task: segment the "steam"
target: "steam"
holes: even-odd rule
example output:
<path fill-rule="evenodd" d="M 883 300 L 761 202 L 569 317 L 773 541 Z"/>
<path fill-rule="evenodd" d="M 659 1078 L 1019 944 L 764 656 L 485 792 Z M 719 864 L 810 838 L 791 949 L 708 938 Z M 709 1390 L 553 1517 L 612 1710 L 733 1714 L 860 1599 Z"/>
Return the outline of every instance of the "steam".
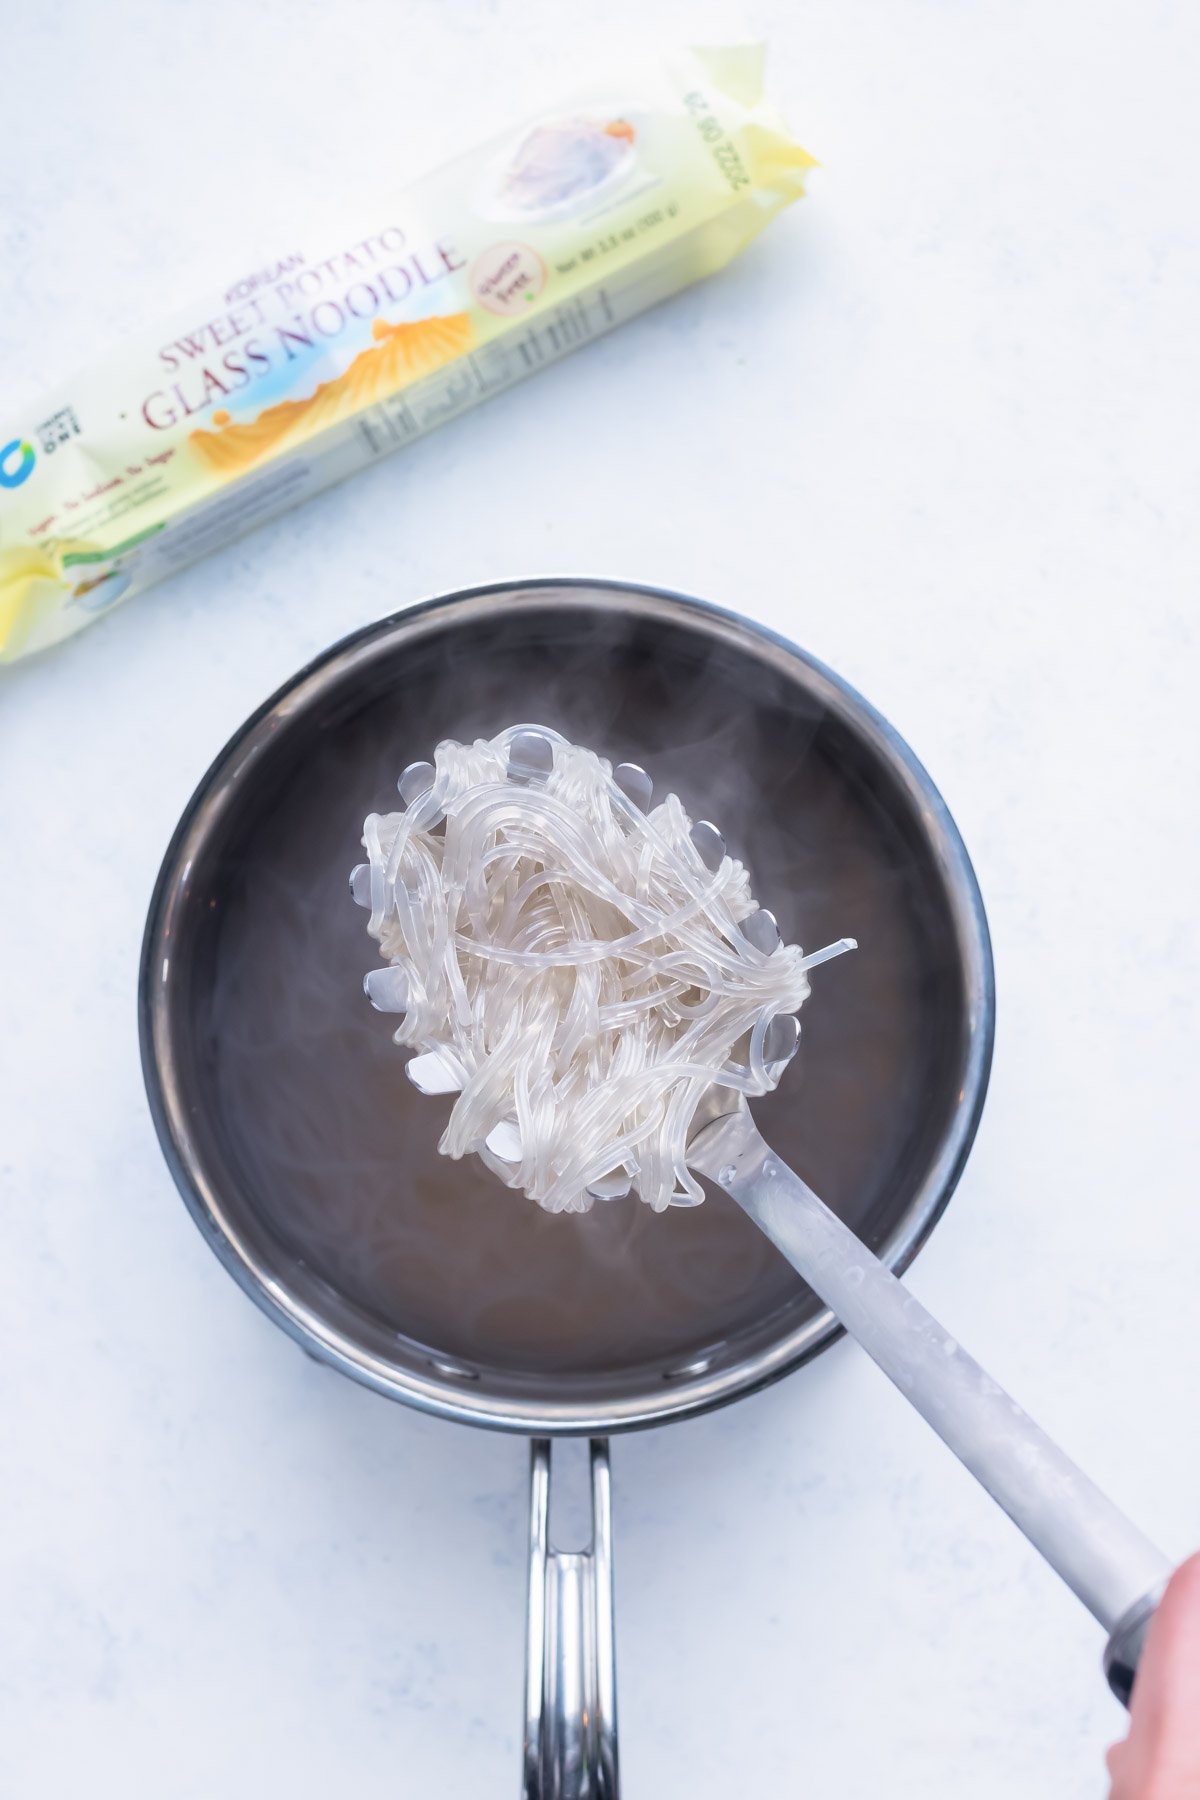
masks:
<path fill-rule="evenodd" d="M 195 1048 L 197 1127 L 209 1134 L 229 1202 L 275 1238 L 280 1269 L 301 1260 L 346 1302 L 437 1352 L 485 1365 L 559 1372 L 664 1367 L 730 1335 L 773 1333 L 780 1307 L 793 1325 L 814 1307 L 801 1283 L 724 1195 L 658 1215 L 631 1198 L 556 1219 L 508 1188 L 473 1155 L 454 1163 L 436 1153 L 452 1103 L 416 1093 L 381 1021 L 362 1000 L 363 918 L 345 894 L 365 814 L 396 809 L 396 773 L 420 746 L 495 737 L 513 718 L 533 718 L 611 761 L 638 760 L 693 818 L 712 818 L 778 918 L 785 941 L 819 945 L 847 931 L 868 948 L 838 965 L 835 996 L 818 968 L 797 1064 L 779 1091 L 755 1103 L 764 1134 L 872 1242 L 877 1241 L 920 1177 L 924 1121 L 942 1088 L 940 1033 L 958 1030 L 947 986 L 955 977 L 954 950 L 935 891 L 852 749 L 832 738 L 819 705 L 765 659 L 725 640 L 703 621 L 617 614 L 600 590 L 555 599 L 504 595 L 428 621 L 386 658 L 361 662 L 321 708 L 288 718 L 229 803 L 223 837 L 205 853 L 195 1009 L 186 1029 Z"/>

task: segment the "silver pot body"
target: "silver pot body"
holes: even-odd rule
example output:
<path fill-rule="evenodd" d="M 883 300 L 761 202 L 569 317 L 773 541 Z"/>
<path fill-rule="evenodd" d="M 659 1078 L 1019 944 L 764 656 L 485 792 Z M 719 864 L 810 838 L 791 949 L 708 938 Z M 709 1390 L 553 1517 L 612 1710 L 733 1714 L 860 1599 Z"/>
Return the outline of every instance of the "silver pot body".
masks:
<path fill-rule="evenodd" d="M 381 1393 L 446 1418 L 534 1437 L 526 1793 L 582 1797 L 617 1793 L 607 1436 L 719 1407 L 790 1372 L 834 1340 L 837 1323 L 799 1282 L 682 1328 L 674 1340 L 625 1364 L 608 1353 L 593 1366 L 490 1354 L 462 1341 L 452 1313 L 417 1326 L 364 1300 L 335 1268 L 290 1244 L 268 1180 L 247 1170 L 218 1078 L 221 1027 L 208 1010 L 244 900 L 249 850 L 296 811 L 298 842 L 312 770 L 346 782 L 347 868 L 366 806 L 353 778 L 355 748 L 382 730 L 394 768 L 431 752 L 433 737 L 489 734 L 519 719 L 545 722 L 617 759 L 639 760 L 697 811 L 714 817 L 748 860 L 758 896 L 777 911 L 785 934 L 815 948 L 818 916 L 861 940 L 860 960 L 872 957 L 872 937 L 893 947 L 901 1017 L 875 1032 L 868 993 L 845 1008 L 847 1033 L 800 1069 L 794 1097 L 776 1095 L 760 1117 L 764 1128 L 893 1270 L 905 1268 L 944 1209 L 966 1161 L 985 1097 L 994 1025 L 993 971 L 985 914 L 966 851 L 939 793 L 907 745 L 860 696 L 823 665 L 764 628 L 686 597 L 617 583 L 549 579 L 455 593 L 384 620 L 333 647 L 266 701 L 221 751 L 185 811 L 163 862 L 146 923 L 139 996 L 142 1060 L 154 1123 L 180 1194 L 213 1250 L 250 1297 L 308 1352 Z M 591 1436 L 597 1535 L 591 1552 L 557 1560 L 544 1539 L 551 1436 Z M 818 1142 L 829 1107 L 816 1102 L 806 1125 L 802 1103 L 808 1087 L 837 1065 L 882 1068 L 880 1098 L 858 1129 Z M 403 1140 L 406 1155 L 427 1160 L 438 1131 L 414 1116 Z M 806 1008 L 805 1021 L 838 1018 L 834 982 Z M 337 927 L 362 934 L 361 968 L 373 960 L 361 917 Z M 452 1188 L 464 1164 L 435 1172 Z"/>

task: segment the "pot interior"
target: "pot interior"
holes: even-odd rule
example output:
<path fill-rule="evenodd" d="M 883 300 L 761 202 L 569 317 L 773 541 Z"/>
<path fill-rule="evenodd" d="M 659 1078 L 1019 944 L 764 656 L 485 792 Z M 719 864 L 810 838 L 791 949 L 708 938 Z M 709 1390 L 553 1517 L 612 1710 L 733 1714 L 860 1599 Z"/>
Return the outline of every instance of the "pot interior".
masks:
<path fill-rule="evenodd" d="M 599 1405 L 747 1362 L 819 1317 L 817 1300 L 724 1194 L 657 1216 L 632 1197 L 579 1216 L 548 1216 L 473 1160 L 451 1163 L 436 1152 L 449 1103 L 416 1094 L 385 1019 L 366 1003 L 361 978 L 378 957 L 347 887 L 366 812 L 396 808 L 396 775 L 446 736 L 469 740 L 517 721 L 543 722 L 613 759 L 643 762 L 660 794 L 674 788 L 693 816 L 712 818 L 750 869 L 755 896 L 776 912 L 785 939 L 812 948 L 850 934 L 861 948 L 813 972 L 798 1055 L 777 1093 L 754 1105 L 765 1137 L 876 1250 L 945 1201 L 928 1186 L 959 1106 L 970 1031 L 959 922 L 913 794 L 844 701 L 832 706 L 827 682 L 781 645 L 703 611 L 549 587 L 400 619 L 325 681 L 301 680 L 220 762 L 166 869 L 157 903 L 170 940 L 154 1040 L 170 1067 L 166 1087 L 177 1172 L 220 1250 L 299 1303 L 319 1328 L 363 1343 L 391 1366 L 501 1394 Z"/>

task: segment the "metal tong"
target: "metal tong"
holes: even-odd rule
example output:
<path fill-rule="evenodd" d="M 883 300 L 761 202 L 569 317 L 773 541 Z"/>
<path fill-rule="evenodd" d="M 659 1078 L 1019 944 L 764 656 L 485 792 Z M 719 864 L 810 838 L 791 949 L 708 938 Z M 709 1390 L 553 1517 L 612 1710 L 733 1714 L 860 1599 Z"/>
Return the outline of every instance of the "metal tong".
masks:
<path fill-rule="evenodd" d="M 737 1202 L 1001 1507 L 1109 1634 L 1102 1665 L 1114 1694 L 1128 1705 L 1145 1636 L 1173 1565 L 954 1339 L 797 1174 L 776 1157 L 758 1131 L 742 1096 L 714 1087 L 689 1149 L 689 1163 Z"/>

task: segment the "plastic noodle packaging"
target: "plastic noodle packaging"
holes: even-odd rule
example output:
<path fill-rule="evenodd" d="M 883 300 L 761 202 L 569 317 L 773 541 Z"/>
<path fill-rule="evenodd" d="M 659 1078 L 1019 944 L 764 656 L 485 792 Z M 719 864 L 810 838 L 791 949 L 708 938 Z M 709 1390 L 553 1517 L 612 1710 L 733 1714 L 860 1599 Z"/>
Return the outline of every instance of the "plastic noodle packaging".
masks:
<path fill-rule="evenodd" d="M 617 768 L 541 726 L 509 728 L 490 741 L 439 744 L 435 764 L 413 764 L 400 781 L 408 810 L 366 818 L 362 840 L 370 860 L 351 872 L 351 888 L 388 963 L 369 971 L 363 985 L 378 1011 L 402 1015 L 394 1041 L 417 1051 L 408 1074 L 423 1091 L 457 1094 L 439 1149 L 452 1158 L 475 1152 L 505 1181 L 552 1211 L 579 1211 L 634 1190 L 654 1209 L 700 1202 L 704 1191 L 686 1164 L 687 1141 L 697 1107 L 714 1084 L 752 1097 L 774 1088 L 799 1035 L 793 1016 L 809 993 L 808 967 L 854 945 L 848 939 L 812 955 L 780 942 L 773 918 L 756 907 L 744 866 L 726 853 L 712 826 L 694 826 L 674 793 L 651 809 L 649 779 L 630 764 Z"/>
<path fill-rule="evenodd" d="M 346 225 L 224 283 L 176 320 L 82 374 L 23 418 L 0 422 L 0 659 L 12 659 L 67 637 L 114 603 L 487 398 L 730 261 L 779 210 L 801 194 L 810 161 L 762 99 L 762 46 L 690 51 L 595 82 L 567 103 L 475 150 Z"/>

